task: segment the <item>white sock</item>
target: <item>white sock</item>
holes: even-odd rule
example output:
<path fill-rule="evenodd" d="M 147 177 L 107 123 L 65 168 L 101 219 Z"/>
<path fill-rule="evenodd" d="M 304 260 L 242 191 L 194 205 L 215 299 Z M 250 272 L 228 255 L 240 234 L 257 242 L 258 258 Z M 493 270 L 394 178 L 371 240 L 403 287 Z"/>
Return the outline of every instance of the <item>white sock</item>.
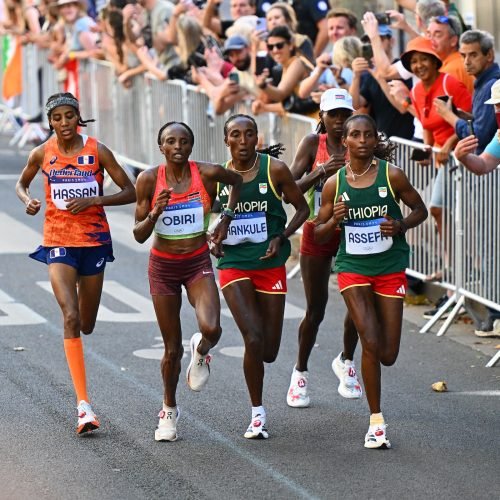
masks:
<path fill-rule="evenodd" d="M 265 410 L 263 406 L 253 407 L 252 405 L 252 419 L 256 417 L 258 415 L 260 415 L 262 420 L 264 420 L 266 416 L 266 414 Z"/>

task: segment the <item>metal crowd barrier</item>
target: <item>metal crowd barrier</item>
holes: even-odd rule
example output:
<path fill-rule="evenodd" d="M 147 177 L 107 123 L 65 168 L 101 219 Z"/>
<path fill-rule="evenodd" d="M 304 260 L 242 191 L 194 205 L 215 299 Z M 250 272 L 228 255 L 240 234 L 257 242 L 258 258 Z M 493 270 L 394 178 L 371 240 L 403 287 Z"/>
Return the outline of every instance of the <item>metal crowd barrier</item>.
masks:
<path fill-rule="evenodd" d="M 477 176 L 469 171 L 451 156 L 444 172 L 444 181 L 442 195 L 444 200 L 443 215 L 443 233 L 441 239 L 437 235 L 431 215 L 426 222 L 408 233 L 408 241 L 412 249 L 408 274 L 423 279 L 436 270 L 441 270 L 444 278 L 437 284 L 453 292 L 436 314 L 419 331 L 426 334 L 452 305 L 452 310 L 437 333 L 437 337 L 443 335 L 457 316 L 468 298 L 500 312 L 500 203 L 498 197 L 500 190 L 500 168 L 485 176 Z M 428 207 L 432 186 L 438 171 L 434 168 L 435 158 L 430 165 L 425 167 L 410 160 L 411 150 L 424 148 L 420 143 L 416 143 L 395 137 L 390 139 L 399 144 L 397 163 L 405 172 Z M 486 367 L 493 367 L 500 359 L 500 351 L 487 363 Z"/>
<path fill-rule="evenodd" d="M 96 136 L 119 155 L 124 162 L 137 168 L 144 169 L 163 160 L 157 144 L 157 134 L 160 127 L 168 121 L 184 121 L 192 127 L 195 137 L 192 158 L 219 163 L 224 162 L 229 156 L 222 136 L 225 121 L 231 113 L 251 113 L 250 103 L 241 102 L 223 116 L 215 115 L 206 95 L 181 81 L 163 82 L 144 76 L 135 77 L 130 88 L 125 88 L 118 82 L 112 65 L 102 61 L 90 60 L 80 63 L 79 80 L 80 101 L 83 118 L 95 118 L 97 122 L 88 124 L 88 133 Z M 452 293 L 451 297 L 435 316 L 422 328 L 421 333 L 428 331 L 452 304 L 453 310 L 437 333 L 443 335 L 464 303 L 466 297 L 500 311 L 500 205 L 497 194 L 500 190 L 500 171 L 478 178 L 452 159 L 444 169 L 444 181 L 441 193 L 445 200 L 442 237 L 438 236 L 432 216 L 423 224 L 408 233 L 408 241 L 412 249 L 408 274 L 420 279 L 439 271 L 444 275 L 438 284 Z M 306 117 L 289 114 L 282 118 L 270 113 L 255 116 L 264 145 L 281 142 L 287 147 L 284 159 L 290 166 L 301 138 L 316 129 L 316 121 Z M 26 46 L 25 89 L 37 88 L 41 84 L 41 90 L 22 96 L 23 112 L 34 111 L 52 93 L 60 90 L 55 73 L 46 59 L 46 54 L 37 54 L 37 48 Z M 396 164 L 402 168 L 428 206 L 437 171 L 434 167 L 434 158 L 428 167 L 410 160 L 412 149 L 423 149 L 423 144 L 392 137 L 398 145 Z M 500 358 L 499 352 L 486 366 L 493 366 Z M 36 97 L 41 91 L 41 99 Z"/>

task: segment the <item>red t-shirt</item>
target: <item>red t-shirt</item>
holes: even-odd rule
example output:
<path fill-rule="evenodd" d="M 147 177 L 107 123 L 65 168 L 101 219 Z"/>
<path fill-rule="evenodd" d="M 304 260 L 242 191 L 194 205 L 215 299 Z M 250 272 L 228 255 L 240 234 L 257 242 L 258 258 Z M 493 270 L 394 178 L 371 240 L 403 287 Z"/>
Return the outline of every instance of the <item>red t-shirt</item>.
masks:
<path fill-rule="evenodd" d="M 411 99 L 417 113 L 417 117 L 420 121 L 424 129 L 430 131 L 434 139 L 434 145 L 439 147 L 443 145 L 455 132 L 454 128 L 439 115 L 432 102 L 436 97 L 445 95 L 453 97 L 453 103 L 456 107 L 468 112 L 472 111 L 472 96 L 464 84 L 449 74 L 441 73 L 430 89 L 426 90 L 421 81 L 416 84 L 411 93 Z"/>

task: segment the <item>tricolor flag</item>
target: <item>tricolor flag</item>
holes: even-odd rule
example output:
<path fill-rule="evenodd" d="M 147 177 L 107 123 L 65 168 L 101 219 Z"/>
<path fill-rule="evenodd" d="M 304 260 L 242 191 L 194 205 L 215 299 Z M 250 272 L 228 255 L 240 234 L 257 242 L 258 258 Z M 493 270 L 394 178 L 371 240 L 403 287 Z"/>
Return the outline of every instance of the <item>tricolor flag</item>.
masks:
<path fill-rule="evenodd" d="M 94 155 L 82 155 L 77 157 L 77 164 L 80 165 L 94 165 L 95 161 L 95 159 Z"/>

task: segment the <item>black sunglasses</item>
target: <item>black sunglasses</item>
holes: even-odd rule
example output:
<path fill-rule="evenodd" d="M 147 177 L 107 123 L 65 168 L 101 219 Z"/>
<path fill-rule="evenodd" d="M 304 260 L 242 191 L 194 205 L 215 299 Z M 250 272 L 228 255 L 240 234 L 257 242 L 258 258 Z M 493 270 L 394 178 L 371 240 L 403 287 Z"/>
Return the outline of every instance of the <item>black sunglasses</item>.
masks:
<path fill-rule="evenodd" d="M 279 50 L 283 49 L 287 42 L 279 42 L 275 44 L 267 44 L 267 48 L 269 52 L 272 52 L 274 48 L 278 49 Z"/>

